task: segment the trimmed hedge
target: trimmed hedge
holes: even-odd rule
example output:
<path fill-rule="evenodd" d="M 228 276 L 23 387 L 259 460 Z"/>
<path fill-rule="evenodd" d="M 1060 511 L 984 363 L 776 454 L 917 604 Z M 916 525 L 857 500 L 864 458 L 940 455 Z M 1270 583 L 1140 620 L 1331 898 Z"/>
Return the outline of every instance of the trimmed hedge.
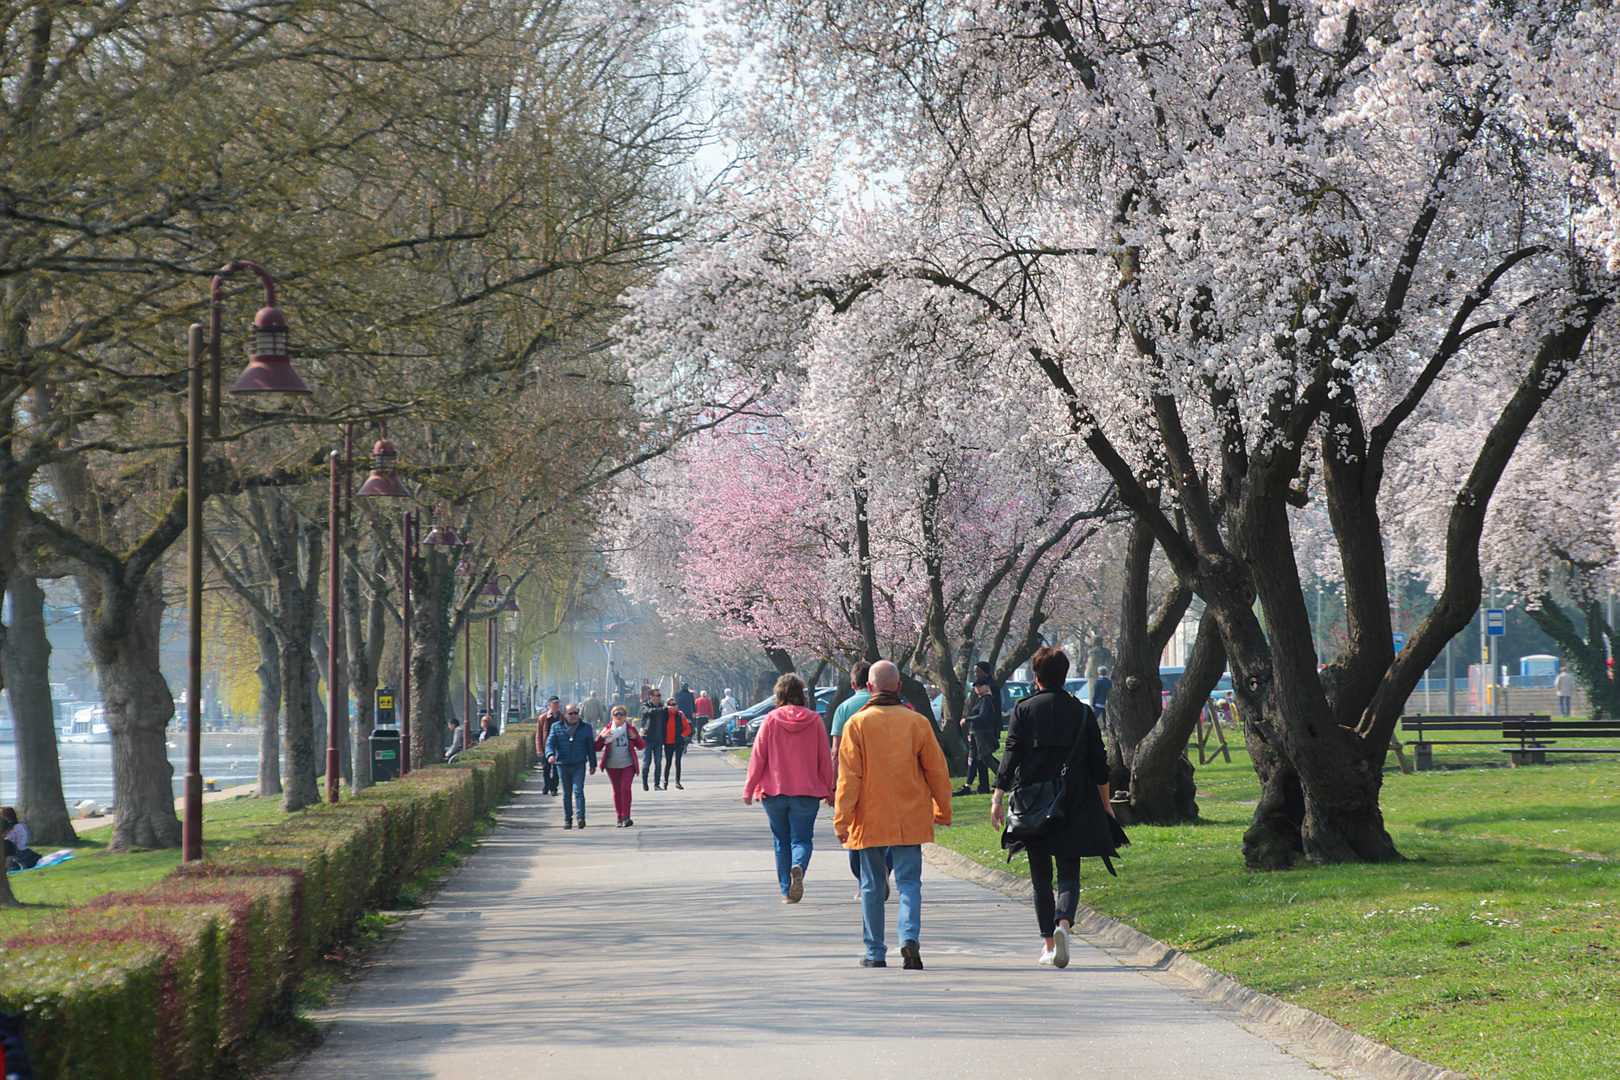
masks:
<path fill-rule="evenodd" d="M 199 1080 L 287 1005 L 307 963 L 370 908 L 390 906 L 403 883 L 438 859 L 442 852 L 503 800 L 534 760 L 534 725 L 512 725 L 507 733 L 460 756 L 454 764 L 426 767 L 403 779 L 368 788 L 346 803 L 310 807 L 257 837 L 180 868 L 152 889 L 104 896 L 0 943 L 0 1008 L 24 1013 L 24 1035 L 39 1080 Z"/>

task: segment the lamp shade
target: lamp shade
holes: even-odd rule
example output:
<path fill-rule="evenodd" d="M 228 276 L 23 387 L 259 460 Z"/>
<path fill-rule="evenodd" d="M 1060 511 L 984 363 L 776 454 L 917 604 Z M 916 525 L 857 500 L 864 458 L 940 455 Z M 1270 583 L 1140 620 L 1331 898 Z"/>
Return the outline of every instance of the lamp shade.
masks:
<path fill-rule="evenodd" d="M 435 524 L 422 541 L 423 545 L 459 547 L 463 546 L 463 542 L 451 526 Z"/>
<path fill-rule="evenodd" d="M 516 613 L 520 610 L 515 592 L 508 594 L 506 605 L 501 609 L 505 612 Z"/>
<path fill-rule="evenodd" d="M 231 388 L 233 394 L 311 394 L 311 390 L 293 367 L 289 352 L 289 330 L 283 313 L 275 307 L 264 307 L 256 316 L 253 327 L 254 351 L 250 356 L 248 365 Z"/>
<path fill-rule="evenodd" d="M 357 497 L 408 497 L 408 493 L 399 485 L 395 468 L 397 453 L 392 443 L 383 438 L 375 444 L 373 455 L 373 467 L 369 478 L 356 493 Z"/>
<path fill-rule="evenodd" d="M 479 591 L 479 595 L 484 596 L 493 596 L 498 597 L 502 595 L 502 591 L 497 581 L 492 579 L 486 582 Z"/>

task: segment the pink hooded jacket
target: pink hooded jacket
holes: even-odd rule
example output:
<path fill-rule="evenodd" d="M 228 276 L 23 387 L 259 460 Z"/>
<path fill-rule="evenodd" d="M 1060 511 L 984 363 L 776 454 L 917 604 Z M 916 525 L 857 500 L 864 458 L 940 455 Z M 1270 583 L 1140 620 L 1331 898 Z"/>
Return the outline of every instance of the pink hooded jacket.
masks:
<path fill-rule="evenodd" d="M 752 799 L 767 795 L 802 795 L 825 799 L 833 796 L 836 780 L 827 730 L 819 714 L 805 706 L 787 705 L 771 710 L 761 725 L 751 753 L 744 792 L 744 798 Z"/>

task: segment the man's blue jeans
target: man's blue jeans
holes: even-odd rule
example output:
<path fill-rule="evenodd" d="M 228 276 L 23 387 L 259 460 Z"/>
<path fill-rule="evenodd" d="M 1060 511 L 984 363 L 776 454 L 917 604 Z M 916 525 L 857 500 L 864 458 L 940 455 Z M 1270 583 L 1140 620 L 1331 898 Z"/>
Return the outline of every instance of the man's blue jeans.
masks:
<path fill-rule="evenodd" d="M 585 817 L 584 783 L 588 766 L 585 762 L 571 764 L 559 763 L 557 767 L 560 774 L 565 814 L 565 818 L 570 821 L 575 820 L 575 807 L 577 802 L 579 820 L 583 821 Z"/>
<path fill-rule="evenodd" d="M 920 942 L 920 877 L 922 861 L 920 844 L 860 849 L 863 932 L 866 958 L 874 960 L 886 960 L 886 947 L 884 935 L 884 899 L 887 875 L 886 860 L 892 859 L 898 901 L 897 930 L 902 944 L 907 941 Z"/>
<path fill-rule="evenodd" d="M 856 849 L 850 849 L 848 853 L 851 872 L 859 883 L 861 876 L 861 851 Z M 885 861 L 887 870 L 892 872 L 893 868 L 892 856 L 885 854 Z M 890 849 L 881 849 L 886 852 Z"/>
<path fill-rule="evenodd" d="M 782 893 L 787 894 L 791 879 L 791 867 L 795 865 L 807 870 L 813 848 L 813 832 L 821 800 L 813 796 L 793 795 L 766 795 L 761 800 L 769 821 L 773 837 L 777 872 Z"/>

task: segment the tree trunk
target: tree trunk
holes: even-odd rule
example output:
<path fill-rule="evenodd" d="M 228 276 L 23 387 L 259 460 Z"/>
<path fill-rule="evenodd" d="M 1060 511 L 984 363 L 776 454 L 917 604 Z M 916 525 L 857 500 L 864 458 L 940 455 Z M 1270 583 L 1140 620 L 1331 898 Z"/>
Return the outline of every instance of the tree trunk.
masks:
<path fill-rule="evenodd" d="M 258 795 L 262 797 L 282 794 L 280 751 L 280 716 L 282 697 L 279 650 L 273 628 L 255 615 L 254 628 L 261 659 L 256 669 L 260 685 L 258 705 L 259 732 Z"/>
<path fill-rule="evenodd" d="M 1248 502 L 1243 517 L 1245 567 L 1234 573 L 1210 573 L 1208 602 L 1222 628 L 1234 676 L 1235 701 L 1246 726 L 1257 726 L 1257 736 L 1269 744 L 1264 759 L 1279 754 L 1283 762 L 1255 763 L 1262 780 L 1262 800 L 1244 843 L 1245 859 L 1252 869 L 1281 869 L 1289 852 L 1312 863 L 1385 862 L 1401 859 L 1384 825 L 1378 801 L 1382 780 L 1382 753 L 1370 757 L 1358 732 L 1336 723 L 1318 670 L 1309 619 L 1288 530 L 1286 504 L 1279 498 L 1259 498 Z M 1242 601 L 1252 581 L 1267 619 L 1263 628 L 1251 604 Z M 1296 833 L 1292 813 L 1300 812 Z"/>
<path fill-rule="evenodd" d="M 285 770 L 282 806 L 289 812 L 300 810 L 319 801 L 317 759 L 312 699 L 314 674 L 314 662 L 306 641 L 291 640 L 280 642 L 280 655 L 283 689 L 283 751 Z M 289 614 L 284 606 L 283 618 Z"/>
<path fill-rule="evenodd" d="M 1164 648 L 1189 605 L 1192 592 L 1178 581 L 1170 586 L 1151 615 L 1148 606 L 1154 537 L 1140 516 L 1135 517 L 1127 543 L 1121 592 L 1120 631 L 1112 674 L 1113 686 L 1105 707 L 1111 787 L 1117 791 L 1133 791 L 1132 765 L 1139 747 L 1159 723 L 1163 709 L 1159 661 Z M 1149 804 L 1162 805 L 1168 800 L 1162 791 L 1144 797 Z"/>
<path fill-rule="evenodd" d="M 181 824 L 174 807 L 173 768 L 167 757 L 167 728 L 175 712 L 173 695 L 162 674 L 159 651 L 164 607 L 161 570 L 154 566 L 130 595 L 103 582 L 98 575 L 87 573 L 78 576 L 87 648 L 96 667 L 100 692 L 111 737 L 115 794 L 114 830 L 110 846 L 113 850 L 177 847 L 181 842 Z"/>
<path fill-rule="evenodd" d="M 1128 762 L 1130 785 L 1129 814 L 1134 821 L 1164 824 L 1197 821 L 1198 815 L 1193 765 L 1186 756 L 1187 745 L 1225 667 L 1226 657 L 1215 618 L 1206 611 L 1200 622 L 1198 636 L 1183 673 L 1156 724 L 1135 748 Z"/>
<path fill-rule="evenodd" d="M 284 782 L 282 806 L 286 812 L 298 811 L 318 801 L 316 749 L 312 699 L 316 691 L 314 663 L 310 648 L 317 608 L 314 578 L 320 564 L 321 528 L 301 520 L 279 494 L 265 500 L 270 506 L 272 546 L 267 554 L 275 586 L 279 623 L 276 628 L 282 681 Z"/>
<path fill-rule="evenodd" d="M 857 629 L 861 637 L 865 660 L 872 664 L 881 658 L 876 630 L 874 593 L 869 523 L 867 515 L 867 493 L 858 482 L 853 491 L 856 509 L 855 524 L 857 553 L 858 621 Z"/>
<path fill-rule="evenodd" d="M 455 579 L 449 559 L 440 554 L 441 549 L 424 547 L 421 558 L 413 561 L 413 599 L 412 642 L 406 644 L 412 668 L 413 693 L 411 747 L 412 768 L 443 761 L 450 707 L 452 664 L 457 626 L 450 612 L 455 600 Z"/>
<path fill-rule="evenodd" d="M 328 697 L 322 695 L 321 688 L 330 670 L 328 663 L 328 653 L 324 634 L 318 630 L 310 636 L 309 645 L 311 673 L 310 686 L 310 704 L 315 774 L 319 778 L 325 776 L 328 744 L 329 719 L 327 709 Z M 322 622 L 322 611 L 315 614 L 313 622 Z M 318 602 L 318 593 L 312 593 L 312 597 Z M 331 694 L 329 685 L 326 690 Z"/>
<path fill-rule="evenodd" d="M 63 795 L 54 710 L 49 684 L 49 646 L 44 617 L 44 591 L 33 576 L 19 573 L 10 577 L 11 623 L 3 648 L 4 678 L 13 717 L 18 774 L 16 805 L 20 819 L 28 824 L 33 841 L 58 847 L 78 840 Z"/>

